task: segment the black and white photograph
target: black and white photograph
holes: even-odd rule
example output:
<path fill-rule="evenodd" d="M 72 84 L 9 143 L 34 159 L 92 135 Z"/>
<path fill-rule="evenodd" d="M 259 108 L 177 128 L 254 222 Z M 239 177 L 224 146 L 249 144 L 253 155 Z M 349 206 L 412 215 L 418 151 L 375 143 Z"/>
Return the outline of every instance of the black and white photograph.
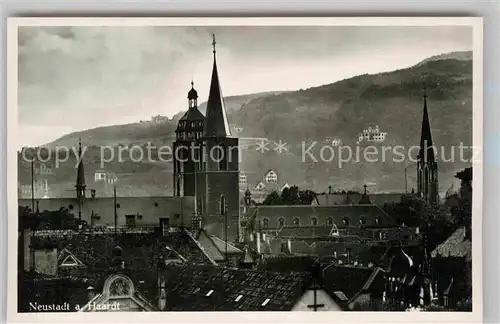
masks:
<path fill-rule="evenodd" d="M 13 313 L 37 315 L 47 313 L 64 316 L 97 312 L 290 312 L 402 312 L 403 316 L 419 313 L 455 313 L 460 318 L 481 310 L 481 195 L 475 178 L 480 169 L 481 102 L 482 46 L 480 18 L 433 18 L 426 20 L 415 18 L 330 18 L 291 23 L 286 19 L 238 20 L 196 18 L 172 20 L 122 18 L 118 20 L 66 19 L 16 19 L 9 27 L 11 64 L 9 114 L 15 115 L 9 131 L 10 153 L 18 170 L 8 170 L 15 182 L 9 184 L 9 196 L 14 199 L 9 215 L 9 287 L 15 297 Z"/>

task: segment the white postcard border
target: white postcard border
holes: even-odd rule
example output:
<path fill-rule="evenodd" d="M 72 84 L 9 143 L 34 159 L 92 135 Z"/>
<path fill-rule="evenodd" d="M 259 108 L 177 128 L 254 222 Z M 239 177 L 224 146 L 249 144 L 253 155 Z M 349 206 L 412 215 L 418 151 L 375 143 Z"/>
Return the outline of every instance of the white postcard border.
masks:
<path fill-rule="evenodd" d="M 472 219 L 473 305 L 473 312 L 284 312 L 177 312 L 77 313 L 17 313 L 17 157 L 15 153 L 18 147 L 16 141 L 18 120 L 17 85 L 17 27 L 22 26 L 142 26 L 146 25 L 165 26 L 272 26 L 298 26 L 302 25 L 319 26 L 471 26 L 473 30 L 473 146 L 481 151 L 483 147 L 483 25 L 482 18 L 474 17 L 328 17 L 273 18 L 269 17 L 251 18 L 206 18 L 151 18 L 114 17 L 110 18 L 57 17 L 43 18 L 8 18 L 7 39 L 7 175 L 8 232 L 7 321 L 12 322 L 35 323 L 56 323 L 79 322 L 108 323 L 130 322 L 213 323 L 255 323 L 267 323 L 286 322 L 291 323 L 330 322 L 335 321 L 365 323 L 437 323 L 441 322 L 456 323 L 482 322 L 483 305 L 482 266 L 482 218 L 483 176 L 482 153 L 480 159 L 476 159 L 473 164 L 473 215 Z"/>

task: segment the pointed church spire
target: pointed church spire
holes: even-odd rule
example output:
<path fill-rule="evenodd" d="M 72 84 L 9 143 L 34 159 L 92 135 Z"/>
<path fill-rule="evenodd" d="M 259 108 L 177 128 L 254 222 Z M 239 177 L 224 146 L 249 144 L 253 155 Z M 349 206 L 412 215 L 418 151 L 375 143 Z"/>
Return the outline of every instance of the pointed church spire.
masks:
<path fill-rule="evenodd" d="M 213 56 L 214 54 L 212 77 L 206 111 L 206 120 L 204 130 L 205 137 L 226 137 L 231 136 L 228 120 L 225 107 L 220 85 L 216 62 L 215 34 L 213 34 Z"/>
<path fill-rule="evenodd" d="M 431 162 L 432 164 L 435 160 L 433 144 L 430 125 L 428 113 L 426 88 L 424 85 L 424 108 L 422 121 L 421 136 L 420 145 L 419 158 L 422 163 Z"/>

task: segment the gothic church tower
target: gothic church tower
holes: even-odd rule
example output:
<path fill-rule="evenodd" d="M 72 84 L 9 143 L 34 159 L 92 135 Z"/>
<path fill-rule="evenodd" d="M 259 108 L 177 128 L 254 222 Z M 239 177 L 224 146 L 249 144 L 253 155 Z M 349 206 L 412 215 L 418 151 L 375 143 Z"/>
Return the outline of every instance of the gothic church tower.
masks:
<path fill-rule="evenodd" d="M 422 123 L 420 147 L 417 165 L 418 196 L 431 205 L 436 205 L 439 203 L 438 186 L 438 170 L 436 161 L 435 150 L 432 138 L 427 105 L 427 96 L 424 88 L 424 107 Z"/>

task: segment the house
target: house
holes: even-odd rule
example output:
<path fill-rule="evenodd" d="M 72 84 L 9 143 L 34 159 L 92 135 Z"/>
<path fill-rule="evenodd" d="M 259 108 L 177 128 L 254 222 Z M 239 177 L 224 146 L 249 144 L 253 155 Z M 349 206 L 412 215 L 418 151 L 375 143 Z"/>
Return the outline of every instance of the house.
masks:
<path fill-rule="evenodd" d="M 269 170 L 264 176 L 264 178 L 266 185 L 269 184 L 274 184 L 278 183 L 278 176 L 274 170 Z"/>
<path fill-rule="evenodd" d="M 472 241 L 469 235 L 467 227 L 461 227 L 454 232 L 447 240 L 435 248 L 431 253 L 433 269 L 435 274 L 435 284 L 437 296 L 440 304 L 447 308 L 455 308 L 459 304 L 471 299 L 472 293 Z"/>
<path fill-rule="evenodd" d="M 278 229 L 288 226 L 326 226 L 331 228 L 334 224 L 338 229 L 357 228 L 383 228 L 394 227 L 396 224 L 394 220 L 378 206 L 374 205 L 343 205 L 325 206 L 291 205 L 271 205 L 269 206 L 257 206 L 248 209 L 247 213 L 242 218 L 242 226 L 247 228 L 251 231 L 253 229 Z"/>
<path fill-rule="evenodd" d="M 116 175 L 112 172 L 108 172 L 104 170 L 100 169 L 94 172 L 94 180 L 96 183 L 100 183 L 101 182 L 107 184 L 114 184 L 116 183 L 118 179 Z"/>

